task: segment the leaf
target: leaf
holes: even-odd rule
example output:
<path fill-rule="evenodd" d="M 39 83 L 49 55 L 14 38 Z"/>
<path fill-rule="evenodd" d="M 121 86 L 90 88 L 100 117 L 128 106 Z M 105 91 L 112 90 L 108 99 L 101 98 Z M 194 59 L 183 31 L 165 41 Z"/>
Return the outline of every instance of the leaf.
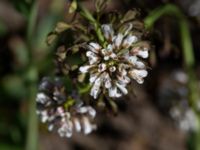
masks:
<path fill-rule="evenodd" d="M 19 70 L 23 69 L 28 65 L 29 61 L 28 53 L 28 49 L 25 42 L 19 37 L 15 36 L 17 37 L 12 37 L 9 42 L 9 46 L 11 50 L 14 57 L 14 61 L 15 61 L 13 65 L 15 68 L 15 69 Z"/>
<path fill-rule="evenodd" d="M 122 23 L 130 21 L 136 18 L 136 16 L 140 13 L 136 10 L 131 10 L 127 12 L 121 20 L 120 22 Z"/>
<path fill-rule="evenodd" d="M 80 95 L 81 94 L 88 93 L 90 90 L 92 86 L 91 84 L 86 84 L 83 86 L 78 87 Z"/>
<path fill-rule="evenodd" d="M 47 37 L 46 41 L 47 45 L 50 45 L 57 39 L 58 35 L 54 32 L 50 32 Z"/>
<path fill-rule="evenodd" d="M 74 13 L 77 9 L 77 1 L 75 0 L 73 0 L 69 8 L 69 13 Z"/>
<path fill-rule="evenodd" d="M 64 22 L 58 22 L 56 25 L 55 29 L 51 32 L 48 34 L 46 41 L 47 44 L 50 45 L 57 39 L 58 35 L 67 30 L 71 28 L 72 28 L 72 26 Z"/>
<path fill-rule="evenodd" d="M 16 98 L 14 99 L 17 100 L 25 96 L 27 91 L 25 86 L 21 77 L 16 75 L 9 75 L 11 76 L 7 76 L 3 78 L 1 83 L 2 85 L 3 91 L 10 97 Z"/>
<path fill-rule="evenodd" d="M 63 32 L 66 31 L 66 30 L 71 28 L 72 26 L 64 22 L 58 22 L 54 30 L 57 34 L 58 32 L 58 34 Z"/>
<path fill-rule="evenodd" d="M 103 0 L 95 0 L 95 5 L 97 12 L 101 12 L 102 11 L 106 8 L 107 1 Z"/>

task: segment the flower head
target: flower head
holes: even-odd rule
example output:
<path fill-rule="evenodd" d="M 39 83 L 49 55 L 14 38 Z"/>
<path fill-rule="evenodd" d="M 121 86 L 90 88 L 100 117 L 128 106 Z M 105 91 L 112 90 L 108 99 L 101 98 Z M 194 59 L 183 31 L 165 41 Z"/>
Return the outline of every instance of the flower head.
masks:
<path fill-rule="evenodd" d="M 90 75 L 89 81 L 92 86 L 90 93 L 91 96 L 93 96 L 95 100 L 101 92 L 105 93 L 114 98 L 120 97 L 128 93 L 127 86 L 131 81 L 131 78 L 135 80 L 140 84 L 142 84 L 144 80 L 143 78 L 147 76 L 146 64 L 142 61 L 147 58 L 148 58 L 149 54 L 149 48 L 148 44 L 145 45 L 138 35 L 137 35 L 130 31 L 134 28 L 130 23 L 124 32 L 115 33 L 115 32 L 111 24 L 105 24 L 101 26 L 102 32 L 106 40 L 104 44 L 100 44 L 96 42 L 91 42 L 87 45 L 87 49 L 86 56 L 88 59 L 88 63 L 85 65 L 80 67 L 79 69 L 81 73 L 89 73 Z"/>
<path fill-rule="evenodd" d="M 96 111 L 90 106 L 83 106 L 83 103 L 79 102 L 76 103 L 74 107 L 70 108 L 66 108 L 65 106 L 67 102 L 67 97 L 65 93 L 64 87 L 59 81 L 59 80 L 52 81 L 51 82 L 49 78 L 44 78 L 39 87 L 39 91 L 36 98 L 37 104 L 37 114 L 40 116 L 41 122 L 49 124 L 48 125 L 49 132 L 53 130 L 58 132 L 58 134 L 62 137 L 71 137 L 74 131 L 77 132 L 83 132 L 84 134 L 88 134 L 92 132 L 92 131 L 96 129 L 96 125 L 92 123 L 92 122 L 96 115 Z"/>

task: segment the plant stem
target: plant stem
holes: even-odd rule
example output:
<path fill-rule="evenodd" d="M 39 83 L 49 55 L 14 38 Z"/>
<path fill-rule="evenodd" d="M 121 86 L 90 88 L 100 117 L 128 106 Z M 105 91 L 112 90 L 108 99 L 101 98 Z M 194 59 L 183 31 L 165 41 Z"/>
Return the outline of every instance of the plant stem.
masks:
<path fill-rule="evenodd" d="M 27 31 L 27 37 L 28 43 L 33 40 L 33 36 L 32 38 L 35 28 L 37 19 L 38 11 L 38 2 L 34 2 L 36 3 L 33 3 L 33 5 L 31 9 L 31 11 L 29 17 Z"/>
<path fill-rule="evenodd" d="M 24 149 L 29 150 L 37 150 L 38 148 L 38 124 L 37 126 L 38 122 L 36 112 L 36 103 L 35 99 L 36 91 L 36 87 L 37 87 L 35 83 L 33 82 L 34 83 L 30 84 L 29 91 L 29 96 L 30 94 L 29 99 L 30 97 L 29 104 L 29 116 L 27 132 L 27 137 L 26 148 Z"/>
<path fill-rule="evenodd" d="M 38 3 L 36 2 L 35 1 L 30 12 L 29 17 L 27 31 L 27 37 L 26 41 L 28 49 L 29 55 L 29 66 L 25 75 L 26 78 L 28 83 L 29 93 L 29 112 L 28 117 L 27 136 L 25 148 L 27 150 L 37 150 L 38 148 L 38 123 L 36 111 L 36 103 L 35 99 L 37 88 L 38 74 L 37 69 L 34 65 L 35 63 L 35 59 L 33 53 L 33 45 L 34 41 L 33 38 L 33 34 L 35 29 L 38 11 Z"/>
<path fill-rule="evenodd" d="M 95 19 L 92 15 L 84 6 L 79 3 L 78 2 L 78 7 L 80 11 L 80 14 L 85 18 L 94 26 L 96 34 L 98 38 L 102 45 L 103 43 L 104 45 L 104 42 L 105 40 L 101 30 L 101 28 L 97 20 L 95 20 Z"/>
<path fill-rule="evenodd" d="M 195 139 L 195 150 L 200 150 L 200 118 L 199 111 L 197 107 L 197 105 L 199 97 L 197 81 L 196 75 L 193 68 L 195 64 L 194 51 L 192 45 L 192 41 L 189 28 L 187 21 L 185 17 L 182 13 L 179 8 L 178 9 L 175 5 L 169 4 L 168 4 L 164 6 L 157 9 L 156 9 L 150 13 L 150 15 L 146 17 L 145 22 L 146 28 L 151 28 L 156 21 L 162 16 L 165 15 L 169 15 L 174 16 L 179 19 L 179 23 L 181 42 L 183 51 L 184 63 L 186 71 L 188 75 L 188 81 L 189 97 L 188 95 L 190 105 L 194 112 L 196 116 L 197 121 L 196 122 L 197 127 L 194 139 Z"/>

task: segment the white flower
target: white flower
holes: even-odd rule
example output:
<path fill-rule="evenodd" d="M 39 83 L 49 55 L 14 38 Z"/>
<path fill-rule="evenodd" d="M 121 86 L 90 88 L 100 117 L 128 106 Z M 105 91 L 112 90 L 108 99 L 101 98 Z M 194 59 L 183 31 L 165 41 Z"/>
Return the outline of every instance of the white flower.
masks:
<path fill-rule="evenodd" d="M 109 88 L 109 96 L 112 97 L 120 97 L 121 95 L 122 94 L 118 93 L 117 88 L 116 86 Z"/>
<path fill-rule="evenodd" d="M 122 45 L 123 45 L 123 47 L 127 48 L 137 41 L 137 37 L 133 35 L 129 35 L 129 36 L 125 38 Z"/>
<path fill-rule="evenodd" d="M 91 97 L 92 95 L 95 99 L 99 96 L 98 95 L 101 91 L 100 86 L 101 88 L 102 81 L 102 77 L 100 77 L 96 79 L 90 93 Z"/>
<path fill-rule="evenodd" d="M 73 132 L 73 124 L 71 120 L 70 119 L 70 114 L 68 113 L 66 113 L 65 117 L 62 117 L 61 121 L 60 125 L 61 123 L 61 127 L 59 128 L 58 129 L 58 134 L 62 137 L 71 137 Z"/>
<path fill-rule="evenodd" d="M 79 99 L 75 100 L 74 99 L 75 103 L 74 105 L 67 108 L 66 108 L 65 104 L 68 100 L 65 93 L 64 86 L 59 82 L 60 80 L 51 81 L 50 79 L 46 78 L 42 82 L 39 87 L 41 87 L 36 97 L 37 106 L 37 110 L 36 112 L 39 116 L 42 123 L 46 123 L 48 126 L 48 130 L 51 131 L 55 130 L 62 137 L 70 137 L 72 136 L 74 132 L 81 132 L 85 134 L 89 134 L 90 133 L 97 128 L 93 121 L 96 117 L 96 113 L 95 109 L 90 106 L 83 106 L 83 102 Z M 97 93 L 96 94 L 94 89 L 94 93 L 97 97 L 102 81 L 102 76 L 100 79 L 97 75 L 98 80 L 94 79 L 94 83 L 95 83 L 97 90 L 96 88 Z M 73 98 L 77 98 L 73 95 L 72 93 Z M 82 68 L 86 68 L 88 67 L 84 67 Z"/>
<path fill-rule="evenodd" d="M 83 73 L 87 73 L 90 68 L 92 68 L 92 66 L 90 65 L 86 65 L 88 66 L 83 66 L 78 69 Z"/>
<path fill-rule="evenodd" d="M 101 26 L 102 28 L 103 33 L 106 39 L 108 40 L 112 39 L 114 32 L 112 27 L 110 26 L 112 25 L 105 24 Z"/>
<path fill-rule="evenodd" d="M 36 101 L 42 104 L 44 104 L 48 102 L 50 98 L 46 95 L 43 93 L 38 93 L 36 97 Z"/>
<path fill-rule="evenodd" d="M 130 76 L 134 79 L 140 84 L 142 84 L 144 80 L 142 79 L 148 75 L 146 74 L 148 74 L 146 70 L 140 70 L 134 69 L 130 71 L 129 72 Z"/>
<path fill-rule="evenodd" d="M 119 48 L 121 44 L 123 39 L 123 36 L 120 32 L 118 35 L 113 37 L 113 42 L 116 49 L 118 49 Z"/>
<path fill-rule="evenodd" d="M 115 34 L 114 30 L 110 24 L 105 24 L 101 26 L 102 32 L 103 33 L 107 44 L 101 45 L 95 42 L 90 42 L 87 47 L 88 47 L 86 54 L 89 62 L 85 65 L 80 67 L 79 69 L 81 73 L 89 73 L 90 75 L 89 81 L 92 86 L 90 94 L 94 99 L 97 99 L 99 95 L 102 91 L 109 96 L 115 98 L 128 94 L 127 85 L 131 82 L 131 78 L 135 80 L 140 84 L 142 84 L 144 80 L 143 78 L 147 76 L 146 66 L 142 59 L 148 58 L 149 54 L 149 48 L 144 46 L 145 45 L 140 46 L 141 39 L 136 35 L 131 32 L 133 25 L 129 24 L 125 32 L 123 33 L 119 33 Z"/>
<path fill-rule="evenodd" d="M 98 53 L 98 52 L 101 48 L 101 46 L 97 43 L 91 42 L 90 44 L 89 42 L 88 48 L 89 50 L 94 52 L 97 53 Z"/>
<path fill-rule="evenodd" d="M 49 115 L 48 117 L 48 112 L 45 110 L 40 112 L 41 118 L 41 122 L 43 122 L 44 123 L 48 121 Z"/>
<path fill-rule="evenodd" d="M 73 121 L 74 127 L 76 131 L 76 132 L 80 132 L 81 130 L 81 124 L 78 118 L 74 118 Z"/>

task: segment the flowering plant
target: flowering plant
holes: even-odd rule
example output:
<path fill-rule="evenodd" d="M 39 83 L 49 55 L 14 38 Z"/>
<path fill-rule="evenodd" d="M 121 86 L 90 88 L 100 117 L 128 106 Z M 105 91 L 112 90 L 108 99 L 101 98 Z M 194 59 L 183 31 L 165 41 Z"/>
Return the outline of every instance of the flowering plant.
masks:
<path fill-rule="evenodd" d="M 52 44 L 54 40 L 57 40 L 58 49 L 56 51 L 56 79 L 44 78 L 40 85 L 36 100 L 38 104 L 38 109 L 37 113 L 40 115 L 42 122 L 48 123 L 49 130 L 56 129 L 61 136 L 71 137 L 73 131 L 82 132 L 86 135 L 96 128 L 96 125 L 92 122 L 96 115 L 95 106 L 99 106 L 99 102 L 106 108 L 116 108 L 115 99 L 127 94 L 132 83 L 134 79 L 137 83 L 142 84 L 147 74 L 148 65 L 144 60 L 148 58 L 151 47 L 149 42 L 145 40 L 145 31 L 143 22 L 138 19 L 139 13 L 137 10 L 131 10 L 126 13 L 111 13 L 105 14 L 103 13 L 106 7 L 106 1 L 97 0 L 95 4 L 97 11 L 93 14 L 75 0 L 70 4 L 69 12 L 73 14 L 73 18 L 70 24 L 65 22 L 59 22 L 53 31 L 49 35 L 47 39 L 47 44 Z"/>

